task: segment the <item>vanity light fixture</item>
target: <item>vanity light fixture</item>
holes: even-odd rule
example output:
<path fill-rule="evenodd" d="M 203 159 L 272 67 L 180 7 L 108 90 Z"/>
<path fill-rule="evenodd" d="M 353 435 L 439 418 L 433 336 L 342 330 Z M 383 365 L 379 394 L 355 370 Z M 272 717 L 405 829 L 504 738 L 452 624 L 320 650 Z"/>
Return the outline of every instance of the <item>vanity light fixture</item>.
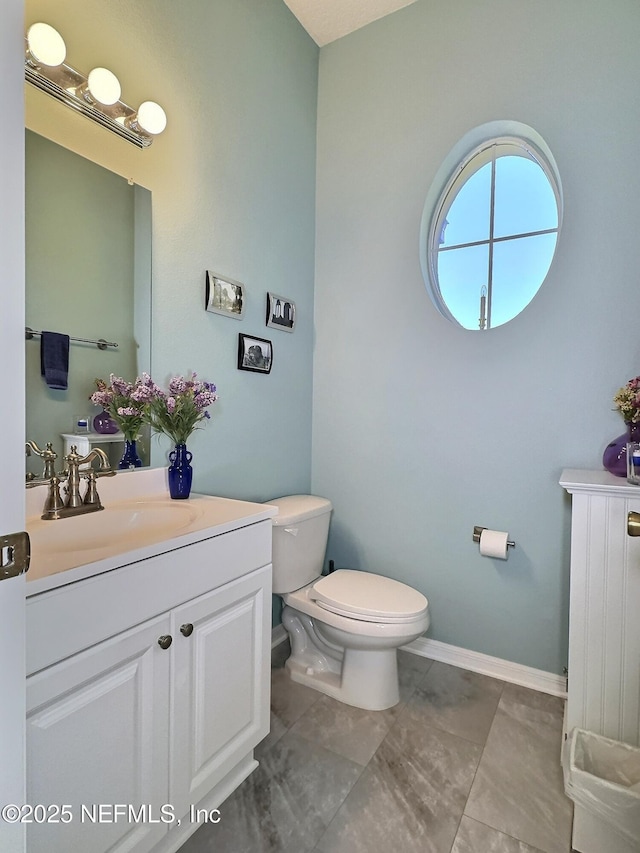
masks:
<path fill-rule="evenodd" d="M 105 68 L 96 67 L 86 75 L 66 63 L 66 46 L 62 37 L 52 26 L 39 21 L 29 27 L 26 37 L 25 78 L 31 84 L 140 148 L 145 148 L 151 145 L 153 138 L 165 129 L 167 121 L 165 112 L 160 105 L 151 101 L 144 101 L 137 110 L 121 101 L 121 86 L 115 74 Z"/>
<path fill-rule="evenodd" d="M 29 29 L 27 36 L 27 47 L 28 55 L 35 64 L 41 64 L 54 67 L 62 64 L 66 57 L 66 45 L 61 35 L 50 25 L 40 22 L 32 25 Z"/>
<path fill-rule="evenodd" d="M 112 72 L 105 68 L 97 67 L 88 73 L 85 98 L 88 94 L 95 101 L 103 105 L 108 106 L 114 105 L 119 101 L 121 94 L 121 87 L 117 77 Z"/>

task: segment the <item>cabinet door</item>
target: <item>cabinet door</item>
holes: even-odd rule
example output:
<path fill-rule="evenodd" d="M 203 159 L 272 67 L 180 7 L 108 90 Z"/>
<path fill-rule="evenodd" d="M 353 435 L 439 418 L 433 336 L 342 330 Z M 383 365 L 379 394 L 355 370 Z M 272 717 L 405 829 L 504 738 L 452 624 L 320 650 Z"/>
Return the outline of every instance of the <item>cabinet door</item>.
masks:
<path fill-rule="evenodd" d="M 269 727 L 269 666 L 271 603 L 271 567 L 268 566 L 187 603 L 173 612 L 174 625 L 172 631 L 175 638 L 172 663 L 172 698 L 175 724 L 172 731 L 170 800 L 181 817 L 220 781 L 267 734 Z"/>
<path fill-rule="evenodd" d="M 133 850 L 139 853 L 149 850 L 167 832 L 167 825 L 160 817 L 160 806 L 168 801 L 168 693 L 170 652 L 159 647 L 159 636 L 169 634 L 170 620 L 167 614 L 99 644 L 27 678 L 27 803 L 70 805 L 71 822 L 28 824 L 28 850 L 32 853 L 70 853 L 74 851 L 122 853 Z M 132 807 L 133 814 L 114 809 L 116 805 Z"/>

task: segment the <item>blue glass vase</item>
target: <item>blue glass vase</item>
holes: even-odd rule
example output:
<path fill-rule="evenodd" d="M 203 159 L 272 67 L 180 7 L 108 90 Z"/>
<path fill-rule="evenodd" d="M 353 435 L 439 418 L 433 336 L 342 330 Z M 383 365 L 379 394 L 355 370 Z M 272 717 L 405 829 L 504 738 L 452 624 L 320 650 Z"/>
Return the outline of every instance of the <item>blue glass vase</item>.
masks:
<path fill-rule="evenodd" d="M 138 455 L 135 440 L 125 440 L 125 446 L 123 454 L 118 464 L 118 470 L 138 468 L 142 466 L 142 461 Z"/>
<path fill-rule="evenodd" d="M 191 465 L 192 455 L 187 449 L 185 444 L 176 444 L 174 450 L 169 453 L 170 464 L 168 470 L 168 478 L 170 497 L 173 499 L 185 499 L 189 498 L 191 488 L 193 472 Z"/>

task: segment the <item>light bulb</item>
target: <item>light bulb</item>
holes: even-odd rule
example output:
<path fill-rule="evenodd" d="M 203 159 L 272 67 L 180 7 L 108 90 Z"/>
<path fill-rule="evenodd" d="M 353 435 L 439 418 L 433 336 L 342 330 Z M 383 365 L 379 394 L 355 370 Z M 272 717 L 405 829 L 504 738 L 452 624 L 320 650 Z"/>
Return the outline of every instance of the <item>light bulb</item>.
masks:
<path fill-rule="evenodd" d="M 116 76 L 106 68 L 96 67 L 89 74 L 87 80 L 87 88 L 92 98 L 100 103 L 104 105 L 111 105 L 116 103 L 120 99 L 121 91 L 121 86 Z"/>
<path fill-rule="evenodd" d="M 66 56 L 66 45 L 61 35 L 51 26 L 41 21 L 30 26 L 27 33 L 28 50 L 36 63 L 53 67 L 61 65 L 64 61 Z"/>
<path fill-rule="evenodd" d="M 167 122 L 167 118 L 165 112 L 160 105 L 151 101 L 145 101 L 140 106 L 137 113 L 137 123 L 141 129 L 152 135 L 156 135 L 162 133 L 166 126 Z"/>

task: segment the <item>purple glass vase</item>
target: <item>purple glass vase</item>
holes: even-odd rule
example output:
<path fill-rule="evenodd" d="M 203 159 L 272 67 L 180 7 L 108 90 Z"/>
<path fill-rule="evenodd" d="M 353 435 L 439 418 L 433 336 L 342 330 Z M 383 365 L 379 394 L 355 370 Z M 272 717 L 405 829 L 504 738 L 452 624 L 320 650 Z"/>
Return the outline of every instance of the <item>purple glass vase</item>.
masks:
<path fill-rule="evenodd" d="M 626 423 L 627 431 L 609 443 L 605 449 L 603 456 L 603 464 L 604 468 L 617 477 L 627 477 L 627 455 L 626 446 L 628 442 L 640 442 L 640 423 Z"/>
<path fill-rule="evenodd" d="M 119 429 L 117 422 L 111 417 L 107 411 L 103 410 L 95 416 L 92 423 L 94 431 L 99 434 L 115 434 Z"/>

